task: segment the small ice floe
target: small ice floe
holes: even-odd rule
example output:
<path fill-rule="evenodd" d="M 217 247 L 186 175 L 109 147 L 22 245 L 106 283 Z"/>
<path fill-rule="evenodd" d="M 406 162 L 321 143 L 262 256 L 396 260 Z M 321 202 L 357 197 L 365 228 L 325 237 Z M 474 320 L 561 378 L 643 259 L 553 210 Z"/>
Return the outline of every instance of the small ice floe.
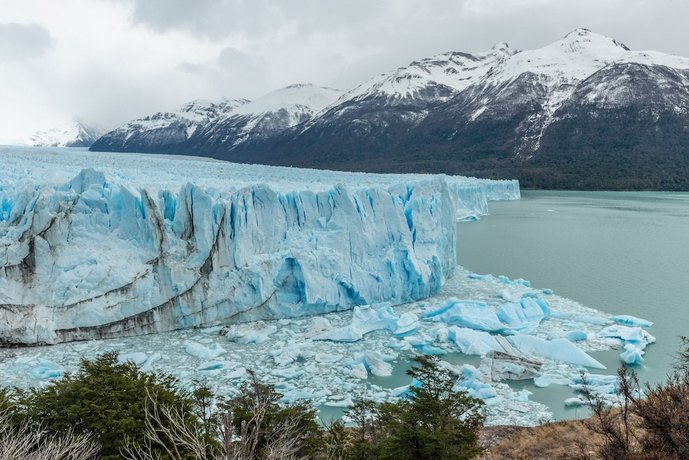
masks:
<path fill-rule="evenodd" d="M 587 332 L 579 330 L 573 330 L 575 331 L 570 331 L 566 333 L 564 337 L 568 340 L 572 342 L 582 342 L 587 340 L 588 336 Z"/>
<path fill-rule="evenodd" d="M 31 374 L 34 379 L 39 380 L 47 380 L 60 378 L 64 375 L 64 371 L 62 367 L 56 363 L 44 359 L 39 361 L 38 365 L 31 370 Z"/>
<path fill-rule="evenodd" d="M 367 334 L 374 331 L 385 330 L 390 332 L 397 336 L 404 336 L 414 331 L 418 326 L 418 318 L 415 314 L 408 312 L 398 317 L 388 302 L 374 306 L 354 307 L 350 324 L 342 327 L 329 327 L 325 323 L 313 324 L 310 330 L 310 337 L 314 340 L 324 340 L 342 342 L 356 342 L 360 340 Z M 314 330 L 317 326 L 322 328 L 320 332 Z"/>
<path fill-rule="evenodd" d="M 118 354 L 117 359 L 118 363 L 125 363 L 129 362 L 134 364 L 135 366 L 140 367 L 148 360 L 148 355 L 143 352 L 124 352 Z"/>
<path fill-rule="evenodd" d="M 258 344 L 266 342 L 271 335 L 277 331 L 277 326 L 274 324 L 270 324 L 263 321 L 256 321 L 251 323 L 235 324 L 224 328 L 220 331 L 221 335 L 225 335 L 229 340 L 244 344 Z"/>
<path fill-rule="evenodd" d="M 197 342 L 189 340 L 185 342 L 184 347 L 185 351 L 190 355 L 196 357 L 200 359 L 208 360 L 212 360 L 225 353 L 227 351 L 215 342 L 208 347 Z"/>
<path fill-rule="evenodd" d="M 602 338 L 619 340 L 625 350 L 620 355 L 620 359 L 627 364 L 634 365 L 641 365 L 644 361 L 643 357 L 646 346 L 656 341 L 655 337 L 637 325 L 633 327 L 621 325 L 613 325 L 605 328 L 598 333 L 598 336 Z"/>
<path fill-rule="evenodd" d="M 600 369 L 607 369 L 604 365 L 593 358 L 575 345 L 567 339 L 560 339 L 548 340 L 530 335 L 517 335 L 509 337 L 510 342 L 518 349 L 525 354 L 588 367 Z"/>
<path fill-rule="evenodd" d="M 649 327 L 653 325 L 653 322 L 640 318 L 629 315 L 617 315 L 610 318 L 613 321 L 618 324 L 628 326 Z"/>

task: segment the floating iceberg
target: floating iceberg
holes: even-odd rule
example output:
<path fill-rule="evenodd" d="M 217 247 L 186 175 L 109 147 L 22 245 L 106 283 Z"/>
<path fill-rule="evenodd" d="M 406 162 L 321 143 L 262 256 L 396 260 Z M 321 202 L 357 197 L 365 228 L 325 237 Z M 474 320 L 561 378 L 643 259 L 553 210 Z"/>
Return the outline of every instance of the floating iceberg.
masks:
<path fill-rule="evenodd" d="M 605 328 L 598 333 L 599 337 L 616 339 L 622 342 L 624 350 L 620 355 L 620 359 L 627 364 L 634 365 L 641 365 L 644 361 L 643 357 L 646 346 L 656 341 L 655 337 L 639 326 L 612 325 Z M 616 317 L 627 324 L 638 323 L 644 324 L 649 322 L 645 320 L 641 320 L 637 318 L 628 316 Z"/>
<path fill-rule="evenodd" d="M 618 324 L 629 326 L 649 327 L 653 325 L 653 322 L 644 319 L 629 315 L 618 315 L 611 317 L 611 320 Z"/>
<path fill-rule="evenodd" d="M 41 360 L 39 364 L 31 370 L 31 374 L 34 379 L 41 380 L 45 380 L 61 378 L 63 376 L 64 372 L 61 366 L 51 361 L 47 360 Z"/>
<path fill-rule="evenodd" d="M 223 354 L 227 352 L 223 347 L 216 343 L 212 344 L 211 346 L 207 347 L 199 343 L 192 341 L 187 341 L 185 344 L 185 351 L 190 355 L 200 359 L 211 360 Z"/>
<path fill-rule="evenodd" d="M 544 318 L 549 314 L 549 308 L 544 300 L 539 297 L 523 297 L 519 303 L 508 303 L 500 305 L 497 314 L 498 318 L 512 329 L 516 331 L 527 333 L 533 332 Z"/>
<path fill-rule="evenodd" d="M 354 307 L 353 311 L 352 320 L 349 325 L 338 328 L 324 328 L 321 332 L 317 333 L 312 336 L 312 340 L 325 340 L 347 342 L 353 342 L 361 340 L 365 334 L 378 330 L 396 331 L 398 327 L 397 324 L 400 319 L 393 311 L 389 303 L 377 306 L 370 306 Z M 405 324 L 409 321 L 408 316 L 405 320 Z"/>
<path fill-rule="evenodd" d="M 476 355 L 483 356 L 493 351 L 505 351 L 505 344 L 510 345 L 503 337 L 499 336 L 493 335 L 483 331 L 474 330 L 469 328 L 453 327 L 448 330 L 448 339 L 455 344 L 462 353 L 470 355 Z"/>
<path fill-rule="evenodd" d="M 485 214 L 487 200 L 519 198 L 517 181 L 493 181 L 447 176 L 358 174 L 234 164 L 194 158 L 128 154 L 101 154 L 1 147 L 3 166 L 0 190 L 0 343 L 46 343 L 127 336 L 195 327 L 317 314 L 387 301 L 394 305 L 431 296 L 453 275 L 456 265 L 455 218 L 467 212 Z"/>
<path fill-rule="evenodd" d="M 535 336 L 527 335 L 517 335 L 509 337 L 510 342 L 519 350 L 526 355 L 541 357 L 563 362 L 599 369 L 606 369 L 606 367 L 602 364 L 583 351 L 567 339 L 562 339 L 546 340 Z"/>
<path fill-rule="evenodd" d="M 435 321 L 477 330 L 491 332 L 502 332 L 509 328 L 509 326 L 501 322 L 496 313 L 484 302 L 466 300 L 450 299 L 438 309 L 432 310 L 425 313 L 425 318 L 431 321 Z"/>

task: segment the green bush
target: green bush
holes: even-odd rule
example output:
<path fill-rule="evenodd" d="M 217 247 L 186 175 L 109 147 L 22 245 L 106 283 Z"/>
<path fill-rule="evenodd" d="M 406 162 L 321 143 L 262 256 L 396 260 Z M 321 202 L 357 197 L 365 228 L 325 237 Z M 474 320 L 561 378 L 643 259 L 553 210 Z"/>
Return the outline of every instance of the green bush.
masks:
<path fill-rule="evenodd" d="M 439 367 L 438 357 L 423 356 L 416 359 L 418 366 L 408 370 L 408 374 L 420 384 L 411 388 L 409 396 L 393 403 L 376 404 L 370 401 L 358 401 L 347 413 L 357 423 L 358 437 L 351 447 L 351 458 L 390 459 L 406 460 L 421 459 L 467 459 L 478 455 L 481 451 L 477 444 L 477 433 L 484 421 L 482 410 L 483 402 L 462 392 L 452 391 L 457 378 L 448 371 Z"/>
<path fill-rule="evenodd" d="M 285 456 L 300 458 L 313 458 L 323 446 L 323 431 L 317 421 L 316 409 L 307 401 L 285 404 L 279 403 L 283 395 L 275 391 L 274 386 L 263 383 L 250 371 L 250 379 L 242 384 L 238 396 L 221 404 L 221 408 L 231 413 L 231 428 L 235 435 L 241 438 L 251 438 L 254 445 L 246 458 L 271 458 L 270 451 L 279 445 Z"/>
<path fill-rule="evenodd" d="M 83 359 L 79 369 L 74 375 L 69 374 L 42 388 L 35 388 L 19 394 L 20 409 L 29 423 L 40 427 L 50 433 L 66 433 L 70 431 L 91 436 L 101 447 L 101 459 L 121 459 L 120 452 L 127 442 L 140 444 L 144 441 L 146 405 L 152 396 L 158 404 L 184 408 L 187 423 L 193 425 L 199 422 L 193 411 L 192 398 L 179 390 L 177 381 L 172 376 L 148 374 L 140 371 L 131 363 L 117 363 L 116 353 L 107 353 L 91 361 Z M 162 446 L 153 446 L 153 450 L 163 454 Z"/>

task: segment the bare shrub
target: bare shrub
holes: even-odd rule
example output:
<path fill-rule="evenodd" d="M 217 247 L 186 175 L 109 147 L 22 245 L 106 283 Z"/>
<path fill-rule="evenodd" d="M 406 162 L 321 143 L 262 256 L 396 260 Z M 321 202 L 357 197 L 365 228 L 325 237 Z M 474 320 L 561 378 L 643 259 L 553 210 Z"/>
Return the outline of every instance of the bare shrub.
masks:
<path fill-rule="evenodd" d="M 161 458 L 155 447 L 162 445 L 168 457 L 175 460 L 189 459 L 202 460 L 252 460 L 256 459 L 273 460 L 288 460 L 302 458 L 297 454 L 302 447 L 302 441 L 299 431 L 300 421 L 296 418 L 283 420 L 267 429 L 266 420 L 270 413 L 270 401 L 263 398 L 254 398 L 247 412 L 252 414 L 250 419 L 242 421 L 239 426 L 235 426 L 233 414 L 230 410 L 224 415 L 219 433 L 219 439 L 205 432 L 202 424 L 190 424 L 188 415 L 183 407 L 172 407 L 160 404 L 154 395 L 149 394 L 145 410 L 145 441 L 141 443 L 128 442 L 121 455 L 128 460 L 157 460 Z"/>
<path fill-rule="evenodd" d="M 643 430 L 643 435 L 639 439 L 644 452 L 648 454 L 648 458 L 689 459 L 689 341 L 683 336 L 683 344 L 674 373 L 663 383 L 653 386 L 647 385 L 645 398 L 634 401 L 632 412 L 639 417 L 639 425 Z"/>
<path fill-rule="evenodd" d="M 96 458 L 99 450 L 98 446 L 90 437 L 77 435 L 70 431 L 62 435 L 48 435 L 40 429 L 34 429 L 25 423 L 14 424 L 10 412 L 0 412 L 0 460 L 86 460 Z"/>
<path fill-rule="evenodd" d="M 605 441 L 597 453 L 601 458 L 618 460 L 633 459 L 651 460 L 656 459 L 689 459 L 689 341 L 683 336 L 683 344 L 674 371 L 665 382 L 654 385 L 647 384 L 642 395 L 639 389 L 638 380 L 634 372 L 628 373 L 624 366 L 618 370 L 619 384 L 620 407 L 611 409 L 600 396 L 593 394 L 585 383 L 583 393 L 594 414 L 587 424 L 589 429 L 603 436 Z"/>
<path fill-rule="evenodd" d="M 638 443 L 637 435 L 632 418 L 632 406 L 638 401 L 639 385 L 635 373 L 629 373 L 624 365 L 617 370 L 619 386 L 617 391 L 620 401 L 620 408 L 610 408 L 607 402 L 599 395 L 591 391 L 586 379 L 586 375 L 582 373 L 583 388 L 582 393 L 588 405 L 592 411 L 592 418 L 584 423 L 588 429 L 603 436 L 605 441 L 598 453 L 603 460 L 622 460 L 634 458 Z"/>

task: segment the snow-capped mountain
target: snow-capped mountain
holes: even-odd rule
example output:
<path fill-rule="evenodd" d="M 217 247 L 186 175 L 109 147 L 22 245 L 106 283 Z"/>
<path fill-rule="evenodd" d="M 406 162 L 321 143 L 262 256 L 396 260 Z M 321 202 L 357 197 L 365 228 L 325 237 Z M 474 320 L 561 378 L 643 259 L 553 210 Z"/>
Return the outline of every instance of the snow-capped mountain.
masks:
<path fill-rule="evenodd" d="M 243 105 L 217 122 L 205 125 L 191 142 L 178 144 L 176 151 L 236 161 L 350 170 L 401 172 L 439 172 L 471 174 L 483 177 L 517 177 L 527 186 L 561 188 L 586 188 L 689 189 L 689 59 L 651 51 L 634 51 L 614 39 L 579 28 L 551 44 L 535 50 L 517 51 L 502 42 L 486 52 L 472 54 L 453 52 L 422 59 L 372 79 L 346 93 L 331 104 L 324 103 L 299 118 L 290 110 L 274 121 L 275 108 L 263 126 L 251 105 L 261 100 Z M 123 143 L 112 143 L 107 150 L 136 150 Z M 144 151 L 166 151 L 158 145 L 149 144 Z M 250 112 L 251 122 L 239 115 L 243 111 Z"/>
<path fill-rule="evenodd" d="M 296 84 L 274 91 L 252 101 L 244 99 L 236 100 L 226 100 L 216 103 L 208 101 L 194 101 L 186 104 L 175 112 L 164 112 L 130 122 L 104 136 L 93 146 L 92 150 L 119 151 L 160 152 L 180 153 L 196 149 L 215 148 L 230 149 L 247 141 L 275 136 L 285 130 L 308 120 L 316 113 L 336 100 L 342 94 L 338 90 L 307 84 Z"/>
<path fill-rule="evenodd" d="M 74 121 L 64 125 L 44 131 L 37 131 L 29 137 L 26 143 L 31 146 L 52 147 L 90 147 L 97 139 L 103 135 L 103 130 L 87 125 L 78 121 Z"/>
<path fill-rule="evenodd" d="M 201 128 L 208 126 L 229 113 L 234 109 L 250 101 L 243 99 L 214 102 L 205 100 L 197 100 L 189 102 L 173 112 L 161 112 L 132 121 L 106 134 L 94 143 L 91 150 L 120 151 L 164 151 L 169 150 L 173 153 Z"/>

